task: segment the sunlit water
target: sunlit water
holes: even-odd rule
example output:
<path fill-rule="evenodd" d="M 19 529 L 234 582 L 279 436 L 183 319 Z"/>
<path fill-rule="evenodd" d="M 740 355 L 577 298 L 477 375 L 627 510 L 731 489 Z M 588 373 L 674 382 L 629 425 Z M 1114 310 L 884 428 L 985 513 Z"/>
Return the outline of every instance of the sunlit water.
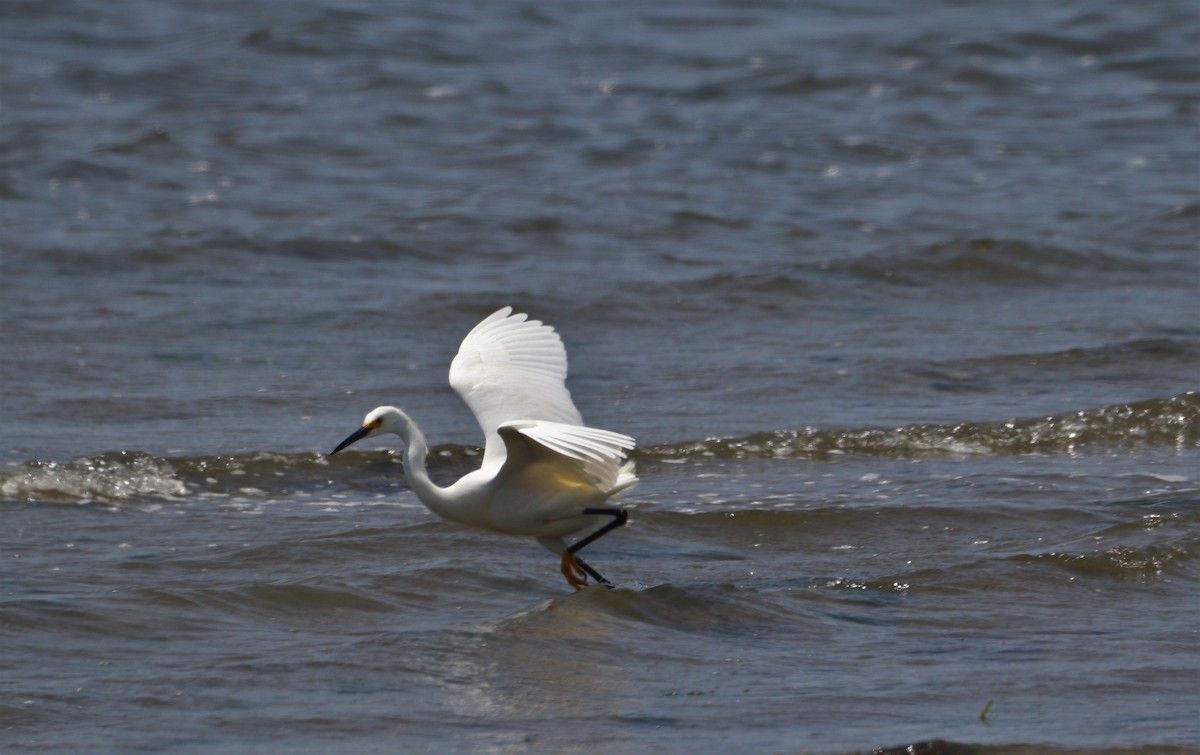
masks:
<path fill-rule="evenodd" d="M 858 752 L 939 740 L 926 751 L 1041 752 L 1190 752 L 1200 745 L 1200 325 L 1196 182 L 1197 28 L 1190 4 L 718 3 L 636 5 L 129 3 L 11 3 L 0 9 L 0 156 L 0 560 L 0 744 L 9 751 Z M 508 303 L 558 327 L 570 352 L 572 394 L 589 423 L 637 436 L 640 485 L 625 496 L 631 525 L 588 548 L 588 561 L 620 586 L 571 594 L 553 557 L 532 542 L 465 530 L 432 517 L 412 496 L 387 442 L 324 456 L 377 403 L 402 404 L 435 444 L 433 477 L 448 482 L 478 464 L 478 427 L 445 380 L 458 341 L 480 317 Z"/>

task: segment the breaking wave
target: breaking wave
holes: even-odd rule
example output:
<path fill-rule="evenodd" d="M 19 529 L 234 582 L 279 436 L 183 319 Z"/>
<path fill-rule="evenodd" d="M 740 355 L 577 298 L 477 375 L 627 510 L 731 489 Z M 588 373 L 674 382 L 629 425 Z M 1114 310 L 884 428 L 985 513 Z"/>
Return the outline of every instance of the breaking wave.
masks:
<path fill-rule="evenodd" d="M 1175 396 L 1027 419 L 945 425 L 920 424 L 889 428 L 826 429 L 813 427 L 765 432 L 744 436 L 649 446 L 636 451 L 636 460 L 647 463 L 689 461 L 701 463 L 706 459 L 819 459 L 843 455 L 914 458 L 936 455 L 1003 455 L 1072 453 L 1095 449 L 1130 449 L 1140 447 L 1173 447 L 1181 450 L 1200 448 L 1200 392 L 1189 392 Z M 263 499 L 351 490 L 363 485 L 398 484 L 400 455 L 393 452 L 344 452 L 356 460 L 352 465 L 331 464 L 321 452 L 290 454 L 264 452 L 230 456 L 163 458 L 142 452 L 120 451 L 85 457 L 66 462 L 34 460 L 0 472 L 0 497 L 3 501 L 77 504 L 175 500 L 201 495 Z M 479 448 L 446 444 L 433 450 L 440 467 L 474 467 L 478 462 Z"/>
<path fill-rule="evenodd" d="M 1169 446 L 1188 448 L 1200 447 L 1200 393 L 1189 392 L 1169 398 L 1114 405 L 1030 419 L 1011 419 L 1003 422 L 961 423 L 950 425 L 917 424 L 898 427 L 831 430 L 813 427 L 760 433 L 738 438 L 713 438 L 698 442 L 661 446 L 649 451 L 660 459 L 686 459 L 704 455 L 726 458 L 813 458 L 847 454 L 894 457 L 918 457 L 933 454 L 992 454 L 1065 453 L 1092 447 Z"/>

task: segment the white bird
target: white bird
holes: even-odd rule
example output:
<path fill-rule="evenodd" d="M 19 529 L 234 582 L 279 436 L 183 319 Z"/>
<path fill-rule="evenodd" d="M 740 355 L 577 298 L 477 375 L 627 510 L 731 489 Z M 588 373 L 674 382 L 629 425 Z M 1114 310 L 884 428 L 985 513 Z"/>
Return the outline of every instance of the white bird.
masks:
<path fill-rule="evenodd" d="M 360 428 L 335 447 L 330 456 L 361 439 L 391 433 L 399 436 L 406 447 L 402 465 L 411 489 L 432 512 L 447 520 L 485 530 L 536 538 L 541 545 L 561 556 L 561 571 L 574 589 L 585 587 L 588 575 L 606 587 L 612 584 L 574 554 L 628 520 L 625 509 L 604 507 L 610 497 L 638 482 L 627 453 L 636 446 L 633 437 L 584 425 L 565 385 L 567 358 L 560 338 L 553 328 L 505 307 L 486 318 L 467 334 L 450 366 L 449 383 L 473 412 L 486 438 L 482 466 L 444 489 L 431 480 L 426 469 L 428 442 L 416 423 L 400 409 L 385 405 L 368 412 Z M 613 517 L 598 530 L 567 547 L 563 538 L 595 523 L 598 517 Z"/>

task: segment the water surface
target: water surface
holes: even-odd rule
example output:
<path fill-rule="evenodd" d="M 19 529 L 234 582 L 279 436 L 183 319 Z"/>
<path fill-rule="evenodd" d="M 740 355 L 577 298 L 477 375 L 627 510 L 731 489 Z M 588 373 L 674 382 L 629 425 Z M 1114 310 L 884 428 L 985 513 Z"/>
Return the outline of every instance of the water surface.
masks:
<path fill-rule="evenodd" d="M 1191 4 L 919 2 L 592 4 L 124 2 L 7 3 L 0 11 L 0 515 L 0 742 L 8 751 L 861 752 L 928 742 L 939 752 L 1192 752 L 1199 744 L 1200 332 L 1196 124 L 1199 36 Z M 483 316 L 509 303 L 558 327 L 571 355 L 570 389 L 589 423 L 637 436 L 641 484 L 626 496 L 632 524 L 589 548 L 589 561 L 620 586 L 570 594 L 552 557 L 532 542 L 473 532 L 433 518 L 406 488 L 396 449 L 377 442 L 327 460 L 324 454 L 376 404 L 404 405 L 435 444 L 434 477 L 447 482 L 478 464 L 478 428 L 445 379 L 459 340 Z"/>

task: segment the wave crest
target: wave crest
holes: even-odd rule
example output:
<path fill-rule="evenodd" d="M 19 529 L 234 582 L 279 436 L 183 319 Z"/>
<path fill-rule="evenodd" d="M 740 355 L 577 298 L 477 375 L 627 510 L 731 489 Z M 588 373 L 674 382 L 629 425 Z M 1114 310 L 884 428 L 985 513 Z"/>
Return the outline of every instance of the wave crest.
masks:
<path fill-rule="evenodd" d="M 0 497 L 11 500 L 80 504 L 98 502 L 111 503 L 143 498 L 179 498 L 186 495 L 187 489 L 170 461 L 143 453 L 120 452 L 92 457 L 86 457 L 63 463 L 52 461 L 30 461 L 16 471 L 0 473 Z"/>
<path fill-rule="evenodd" d="M 845 454 L 897 457 L 912 457 L 933 454 L 1011 454 L 1072 452 L 1090 446 L 1168 445 L 1182 448 L 1200 446 L 1200 393 L 1190 392 L 1173 397 L 1090 409 L 1032 419 L 1015 419 L 992 423 L 962 423 L 951 425 L 911 425 L 899 427 L 828 430 L 812 427 L 755 434 L 739 438 L 713 438 L 698 442 L 660 446 L 649 451 L 656 458 L 671 460 L 711 457 L 728 458 L 817 458 Z"/>
<path fill-rule="evenodd" d="M 1148 446 L 1200 448 L 1200 392 L 1189 392 L 1175 396 L 1029 419 L 946 425 L 920 424 L 889 428 L 822 429 L 813 427 L 757 433 L 748 436 L 649 446 L 636 450 L 636 459 L 643 463 L 765 458 L 819 459 L 840 455 L 916 458 L 932 455 L 1043 454 L 1070 453 L 1091 448 L 1128 448 Z M 64 462 L 34 460 L 0 474 L 0 499 L 8 501 L 117 504 L 145 500 L 171 500 L 203 495 L 259 500 L 345 490 L 401 484 L 401 454 L 389 451 L 346 451 L 354 464 L 331 464 L 323 453 L 262 453 L 165 459 L 138 452 L 116 452 Z M 478 466 L 479 448 L 447 444 L 432 450 L 438 471 L 460 474 Z"/>

